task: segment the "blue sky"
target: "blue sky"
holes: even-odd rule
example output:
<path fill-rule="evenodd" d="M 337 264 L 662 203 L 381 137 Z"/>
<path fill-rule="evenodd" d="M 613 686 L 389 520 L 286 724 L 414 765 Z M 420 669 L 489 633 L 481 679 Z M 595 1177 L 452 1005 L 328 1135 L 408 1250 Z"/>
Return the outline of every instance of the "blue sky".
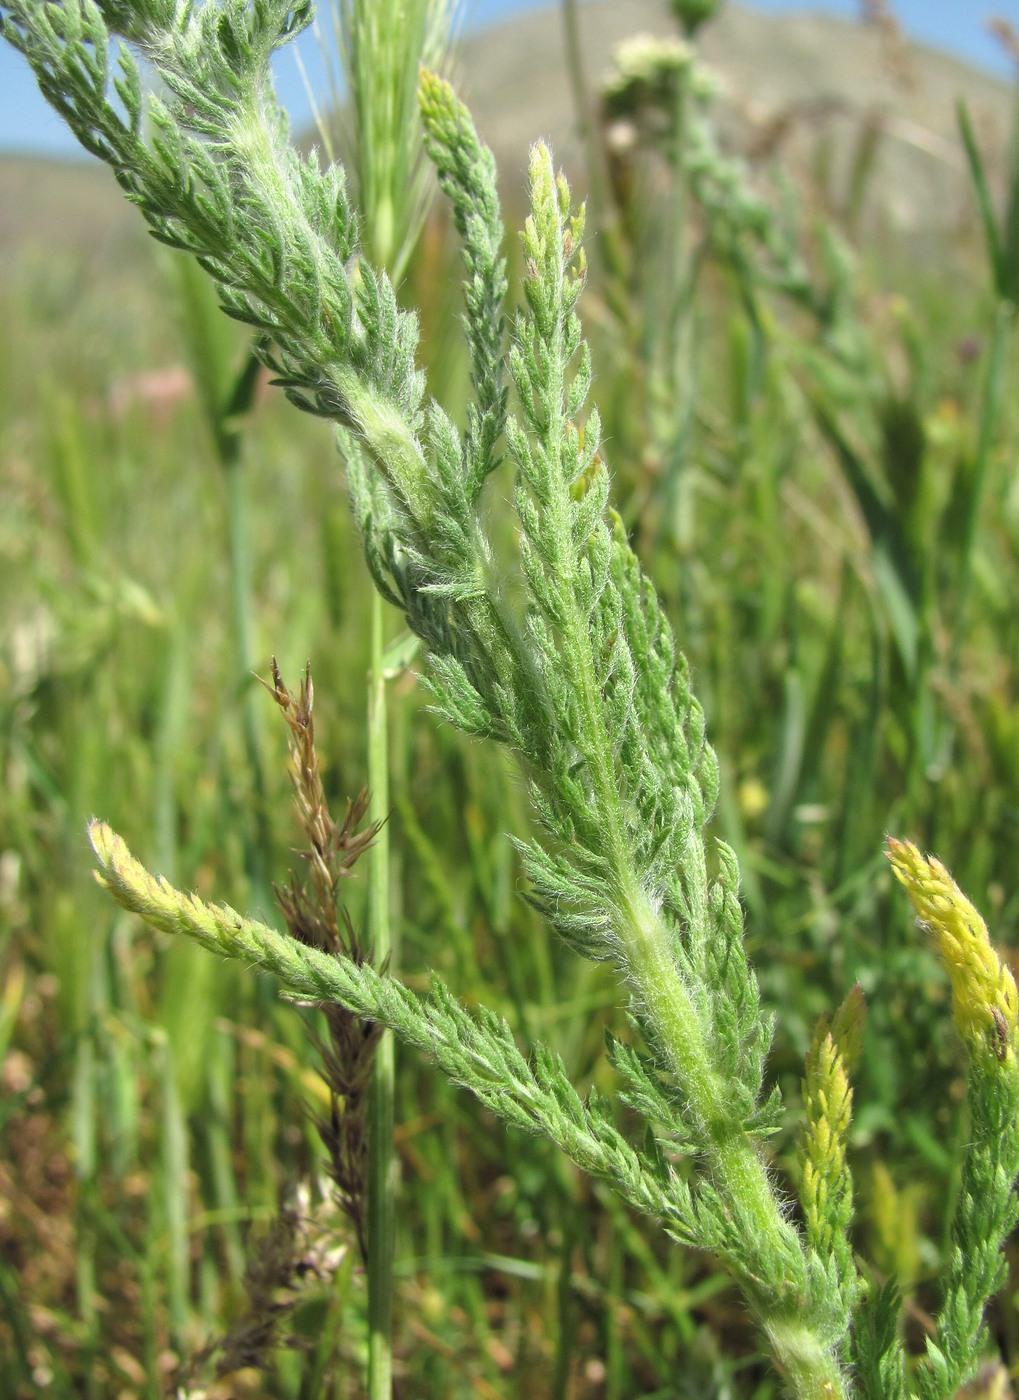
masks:
<path fill-rule="evenodd" d="M 1011 66 L 997 42 L 986 32 L 986 21 L 992 14 L 1004 17 L 1019 31 L 1019 0 L 893 0 L 893 9 L 903 27 L 914 38 L 964 56 L 1000 76 L 1008 77 Z M 33 78 L 21 56 L 0 41 L 0 151 L 18 151 L 57 155 L 75 155 L 79 148 L 39 94 Z M 279 67 L 279 93 L 296 126 L 307 123 L 309 112 L 302 82 L 290 53 L 283 51 Z M 542 0 L 466 0 L 466 20 L 471 26 L 489 23 L 540 4 Z M 800 0 L 799 4 L 783 0 L 752 0 L 756 8 L 772 11 L 818 9 L 853 19 L 859 12 L 858 0 Z M 307 35 L 302 38 L 302 54 L 313 73 L 317 57 L 314 37 Z"/>

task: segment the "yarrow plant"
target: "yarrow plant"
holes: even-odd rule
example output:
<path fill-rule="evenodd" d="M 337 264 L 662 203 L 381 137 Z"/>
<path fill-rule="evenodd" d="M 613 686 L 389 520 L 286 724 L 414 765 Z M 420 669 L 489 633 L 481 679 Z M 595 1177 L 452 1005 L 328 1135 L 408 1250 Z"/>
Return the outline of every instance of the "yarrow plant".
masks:
<path fill-rule="evenodd" d="M 972 1374 L 985 1348 L 984 1306 L 1003 1280 L 1002 1244 L 1015 1221 L 1019 1139 L 1016 991 L 979 918 L 940 865 L 906 843 L 890 842 L 889 857 L 950 973 L 955 1018 L 968 1058 L 971 1130 L 941 1312 L 924 1356 L 911 1368 L 899 1338 L 896 1291 L 863 1271 L 851 1244 L 852 1184 L 845 1159 L 852 1098 L 848 1074 L 862 1032 L 858 993 L 815 1035 L 806 1064 L 797 1215 L 769 1168 L 764 1143 L 784 1114 L 779 1090 L 764 1087 L 773 1027 L 744 951 L 737 862 L 731 849 L 705 835 L 718 793 L 718 765 L 672 629 L 610 503 L 597 410 L 587 406 L 593 371 L 576 309 L 585 282 L 584 218 L 544 144 L 533 148 L 529 173 L 530 213 L 522 233 L 525 302 L 506 329 L 504 239 L 492 159 L 449 85 L 424 72 L 419 97 L 427 147 L 465 250 L 465 326 L 474 393 L 463 431 L 424 390 L 414 317 L 399 308 L 391 280 L 364 258 L 343 170 L 294 151 L 273 93 L 268 59 L 310 21 L 309 6 L 279 1 L 0 0 L 2 34 L 28 58 L 43 91 L 85 147 L 106 161 L 159 240 L 191 254 L 215 281 L 225 312 L 256 329 L 258 355 L 296 406 L 334 421 L 342 438 L 354 511 L 377 589 L 402 612 L 429 656 L 426 678 L 437 715 L 466 733 L 513 750 L 542 828 L 542 840 L 518 842 L 534 903 L 578 955 L 612 964 L 627 995 L 635 1043 L 609 1042 L 622 1100 L 647 1126 L 639 1148 L 619 1132 L 611 1105 L 595 1092 L 582 1100 L 555 1052 L 537 1043 L 523 1055 L 506 1024 L 484 1009 L 471 1013 L 437 977 L 425 999 L 354 954 L 342 938 L 302 940 L 180 892 L 145 870 L 104 823 L 90 828 L 101 880 L 116 900 L 152 924 L 273 972 L 288 995 L 342 1007 L 413 1045 L 508 1123 L 544 1136 L 684 1246 L 714 1252 L 731 1273 L 769 1345 L 789 1393 L 803 1398 L 949 1396 Z M 509 568 L 493 541 L 489 482 L 506 452 L 514 468 L 515 566 Z M 144 95 L 139 57 L 159 74 L 160 95 Z"/>

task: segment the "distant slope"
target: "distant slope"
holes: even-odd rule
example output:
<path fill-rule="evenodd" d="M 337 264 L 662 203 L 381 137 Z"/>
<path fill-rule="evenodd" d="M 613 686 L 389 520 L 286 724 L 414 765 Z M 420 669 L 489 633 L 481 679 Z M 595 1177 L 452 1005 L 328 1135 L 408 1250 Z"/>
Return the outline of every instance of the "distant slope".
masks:
<path fill-rule="evenodd" d="M 837 169 L 867 116 L 880 113 L 884 129 L 873 194 L 893 223 L 904 230 L 956 223 L 969 203 L 955 122 L 955 98 L 965 96 L 994 163 L 1001 169 L 1011 102 L 1008 86 L 940 53 L 910 45 L 907 58 L 913 81 L 908 88 L 894 78 L 879 35 L 830 17 L 765 15 L 733 4 L 705 31 L 702 54 L 723 77 L 728 93 L 724 125 L 736 147 L 770 145 L 771 154 L 792 169 L 806 169 L 821 140 L 831 138 Z M 506 191 L 522 193 L 529 146 L 538 137 L 552 138 L 558 160 L 579 173 L 579 152 L 565 68 L 561 21 L 556 9 L 540 9 L 474 35 L 466 41 L 460 62 L 460 87 L 471 104 L 483 136 L 494 148 Z M 122 197 L 108 172 L 93 164 L 0 157 L 0 253 L 9 269 L 20 255 L 50 249 L 114 263 L 144 240 L 141 222 Z M 582 9 L 586 68 L 592 90 L 609 64 L 612 51 L 628 33 L 674 33 L 663 0 L 593 0 Z"/>
<path fill-rule="evenodd" d="M 737 150 L 768 144 L 768 137 L 786 130 L 772 152 L 802 170 L 812 160 L 820 138 L 828 136 L 842 162 L 865 120 L 880 116 L 884 124 L 873 191 L 892 223 L 902 229 L 954 222 L 968 203 L 963 156 L 956 128 L 955 103 L 964 96 L 995 166 L 1002 169 L 1011 109 L 1009 86 L 945 54 L 913 44 L 903 46 L 909 86 L 897 79 L 888 46 L 873 29 L 816 14 L 773 15 L 730 4 L 702 33 L 701 58 L 721 75 L 726 93 L 724 127 Z M 461 85 L 483 135 L 495 151 L 503 182 L 523 181 L 529 144 L 539 137 L 551 138 L 558 158 L 568 169 L 579 167 L 580 154 L 567 80 L 561 21 L 557 13 L 538 9 L 470 38 L 463 48 Z M 589 86 L 594 92 L 619 42 L 632 33 L 676 34 L 662 0 L 593 0 L 582 7 L 584 55 Z"/>

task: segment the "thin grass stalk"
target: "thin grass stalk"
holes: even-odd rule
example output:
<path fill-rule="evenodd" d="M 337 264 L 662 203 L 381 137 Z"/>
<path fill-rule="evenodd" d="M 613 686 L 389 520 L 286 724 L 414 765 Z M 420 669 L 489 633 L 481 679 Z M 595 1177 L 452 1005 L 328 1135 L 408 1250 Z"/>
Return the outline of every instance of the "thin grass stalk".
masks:
<path fill-rule="evenodd" d="M 995 431 L 1000 417 L 1009 335 L 1015 320 L 1016 308 L 1010 301 L 1001 301 L 997 307 L 973 473 L 964 517 L 960 561 L 960 570 L 952 639 L 951 674 L 957 676 L 965 630 L 972 576 L 977 524 L 985 490 Z"/>
<path fill-rule="evenodd" d="M 567 1218 L 562 1221 L 559 1266 L 556 1284 L 556 1307 L 557 1319 L 554 1376 L 551 1393 L 553 1400 L 567 1400 L 570 1386 L 571 1361 L 576 1346 L 575 1329 L 575 1313 L 572 1292 L 572 1257 L 576 1234 L 576 1223 L 573 1210 L 568 1208 Z"/>
<path fill-rule="evenodd" d="M 171 1048 L 165 1043 L 159 1052 L 163 1109 L 162 1138 L 163 1201 L 168 1239 L 168 1299 L 171 1329 L 176 1341 L 180 1344 L 186 1336 L 189 1317 L 189 1254 L 187 1184 L 189 1166 L 187 1132 L 178 1094 Z"/>
<path fill-rule="evenodd" d="M 30 1356 L 31 1338 L 19 1274 L 0 1260 L 0 1316 L 6 1321 L 11 1339 L 10 1349 L 7 1355 L 0 1358 L 0 1376 L 12 1393 L 18 1384 L 28 1387 L 33 1370 Z"/>
<path fill-rule="evenodd" d="M 242 1205 L 232 1158 L 229 1128 L 230 1116 L 230 1088 L 235 1072 L 235 1048 L 228 1036 L 221 1033 L 218 1038 L 216 1052 L 211 1058 L 208 1074 L 209 1111 L 205 1134 L 214 1199 L 221 1214 L 221 1239 L 230 1279 L 237 1286 L 243 1278 L 245 1265 L 244 1247 L 238 1222 L 242 1214 Z"/>
<path fill-rule="evenodd" d="M 1005 284 L 1005 259 L 993 200 L 987 179 L 983 161 L 966 102 L 960 101 L 955 105 L 960 132 L 968 163 L 986 248 L 993 283 L 999 291 Z"/>
<path fill-rule="evenodd" d="M 94 1207 L 94 1183 L 97 1161 L 96 1128 L 96 1087 L 98 1072 L 95 1039 L 95 1021 L 84 1027 L 75 1061 L 71 1095 L 71 1133 L 77 1182 L 75 1236 L 79 1244 L 75 1259 L 75 1283 L 77 1312 L 86 1335 L 88 1349 L 93 1350 L 98 1346 L 99 1332 L 98 1293 L 95 1262 L 97 1234 Z M 98 949 L 94 948 L 89 973 L 89 1001 L 91 1005 L 94 994 Z M 95 1394 L 90 1378 L 86 1395 Z"/>
<path fill-rule="evenodd" d="M 395 1060 L 392 1033 L 384 1032 L 375 1054 L 368 1100 L 368 1128 L 369 1140 L 367 1214 L 369 1355 L 368 1400 L 389 1400 L 392 1393 L 392 1319 L 394 1286 L 396 1161 L 393 1148 Z M 368 702 L 368 769 L 371 800 L 369 819 L 380 826 L 369 853 L 369 940 L 377 968 L 387 966 L 391 951 L 389 829 L 386 820 L 389 808 L 388 725 L 384 656 L 384 603 L 378 592 L 373 592 L 371 604 L 371 666 Z"/>
<path fill-rule="evenodd" d="M 179 701 L 181 679 L 185 672 L 184 630 L 175 618 L 168 635 L 161 688 L 157 730 L 155 742 L 154 807 L 155 848 L 161 868 L 176 872 L 178 867 L 178 809 L 174 782 L 173 759 L 174 746 L 178 738 L 176 721 L 181 709 Z"/>
<path fill-rule="evenodd" d="M 261 367 L 253 351 L 249 351 L 238 369 L 234 367 L 235 340 L 226 331 L 216 302 L 197 268 L 184 259 L 174 259 L 169 266 L 184 346 L 215 457 L 224 477 L 227 548 L 236 667 L 234 692 L 241 703 L 241 732 L 250 784 L 249 798 L 253 811 L 243 830 L 245 865 L 255 901 L 266 911 L 272 908 L 269 869 L 271 842 L 264 769 L 259 738 L 260 726 L 257 695 L 251 681 L 256 668 L 254 633 L 253 572 L 250 543 L 248 488 L 244 451 L 243 428 L 253 404 Z"/>
<path fill-rule="evenodd" d="M 251 780 L 251 790 L 254 808 L 254 833 L 248 844 L 248 871 L 255 897 L 264 908 L 270 909 L 267 857 L 270 843 L 265 780 L 258 735 L 257 695 L 251 679 L 255 666 L 253 633 L 252 584 L 248 497 L 245 467 L 237 443 L 231 452 L 221 459 L 226 484 L 228 545 L 238 682 L 243 689 L 241 721 L 246 760 Z"/>
<path fill-rule="evenodd" d="M 1018 283 L 1014 272 L 1019 265 L 1019 240 L 1016 235 L 1019 204 L 1019 91 L 1017 87 L 1013 118 L 1013 137 L 1010 154 L 1008 198 L 1004 220 L 1000 226 L 993 205 L 983 160 L 965 102 L 959 102 L 956 111 L 985 239 L 986 251 L 997 305 L 976 454 L 963 524 L 958 586 L 950 658 L 950 677 L 957 678 L 971 583 L 976 527 L 982 502 L 993 441 L 1000 414 L 1008 336 L 1016 318 Z"/>
<path fill-rule="evenodd" d="M 353 169 L 356 173 L 370 261 L 399 281 L 420 231 L 427 206 L 427 174 L 417 102 L 418 67 L 441 57 L 457 10 L 456 0 L 417 0 L 405 5 L 369 0 L 333 0 L 333 29 L 347 81 L 354 118 Z M 395 1052 L 392 1034 L 385 1032 L 375 1052 L 368 1098 L 367 1260 L 369 1335 L 368 1400 L 390 1400 L 392 1393 L 392 1348 L 397 1164 L 393 1145 Z M 383 601 L 374 591 L 371 602 L 371 654 L 368 702 L 368 752 L 369 820 L 379 828 L 369 858 L 368 940 L 376 968 L 386 969 L 392 954 L 392 868 L 387 820 L 390 806 L 389 742 Z"/>

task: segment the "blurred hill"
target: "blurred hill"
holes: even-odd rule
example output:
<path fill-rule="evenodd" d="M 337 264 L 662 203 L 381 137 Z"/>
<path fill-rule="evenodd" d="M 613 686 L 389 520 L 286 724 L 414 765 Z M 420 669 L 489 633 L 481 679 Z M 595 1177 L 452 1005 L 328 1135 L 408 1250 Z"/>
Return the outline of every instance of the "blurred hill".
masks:
<path fill-rule="evenodd" d="M 799 177 L 815 176 L 823 165 L 837 190 L 865 130 L 876 132 L 878 142 L 868 200 L 898 230 L 952 226 L 972 208 L 956 117 L 956 101 L 964 97 L 992 170 L 1003 170 L 1013 103 L 1008 85 L 946 54 L 901 40 L 878 28 L 813 14 L 774 15 L 731 4 L 704 31 L 698 46 L 703 61 L 721 77 L 724 96 L 719 118 L 729 147 L 762 162 L 777 160 Z M 580 152 L 568 83 L 562 21 L 557 14 L 536 10 L 470 38 L 464 45 L 461 86 L 485 140 L 493 147 L 503 182 L 522 186 L 529 144 L 538 137 L 551 138 L 558 160 L 569 170 L 580 168 Z M 661 0 L 596 0 L 582 7 L 584 59 L 589 90 L 595 96 L 620 42 L 631 34 L 675 35 L 676 28 Z"/>
<path fill-rule="evenodd" d="M 836 191 L 844 183 L 865 130 L 878 139 L 867 199 L 886 224 L 903 232 L 952 227 L 972 215 L 963 157 L 956 126 L 955 104 L 960 95 L 966 99 L 992 170 L 1004 170 L 1012 98 L 1007 85 L 944 54 L 895 40 L 874 28 L 810 14 L 776 16 L 732 5 L 704 33 L 701 56 L 721 77 L 725 94 L 720 119 L 729 146 L 762 163 L 775 162 L 802 178 L 827 181 Z M 460 88 L 471 105 L 482 134 L 495 151 L 505 191 L 516 205 L 523 188 L 529 145 L 539 137 L 551 138 L 558 160 L 584 180 L 566 69 L 561 18 L 555 9 L 542 8 L 468 37 L 459 62 Z M 144 229 L 106 171 L 92 163 L 0 157 L 0 252 L 9 268 L 21 257 L 62 250 L 116 263 L 138 248 Z M 582 7 L 584 57 L 589 87 L 594 94 L 620 40 L 637 32 L 664 35 L 676 33 L 662 0 L 594 0 Z"/>

